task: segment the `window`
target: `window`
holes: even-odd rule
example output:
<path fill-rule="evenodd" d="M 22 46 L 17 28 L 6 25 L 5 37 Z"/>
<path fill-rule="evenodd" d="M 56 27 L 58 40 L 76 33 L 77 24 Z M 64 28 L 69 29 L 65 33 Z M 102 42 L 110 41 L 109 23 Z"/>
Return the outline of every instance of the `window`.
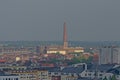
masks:
<path fill-rule="evenodd" d="M 91 73 L 87 74 L 90 76 L 91 76 Z"/>
<path fill-rule="evenodd" d="M 55 76 L 56 75 L 59 73 L 55 72 Z"/>
<path fill-rule="evenodd" d="M 102 74 L 99 74 L 99 76 L 102 76 Z"/>

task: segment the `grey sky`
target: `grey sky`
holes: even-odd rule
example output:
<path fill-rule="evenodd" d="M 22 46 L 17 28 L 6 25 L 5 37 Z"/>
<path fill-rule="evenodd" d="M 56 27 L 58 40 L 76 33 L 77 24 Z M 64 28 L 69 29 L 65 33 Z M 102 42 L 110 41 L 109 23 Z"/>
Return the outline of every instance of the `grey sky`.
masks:
<path fill-rule="evenodd" d="M 70 40 L 81 41 L 93 41 L 116 40 L 120 40 L 119 33 L 120 35 L 120 0 L 0 0 L 0 41 L 7 40 L 38 40 L 43 41 L 43 40 L 47 41 L 62 40 L 62 39 L 63 24 L 65 20 L 67 24 L 68 39 Z"/>

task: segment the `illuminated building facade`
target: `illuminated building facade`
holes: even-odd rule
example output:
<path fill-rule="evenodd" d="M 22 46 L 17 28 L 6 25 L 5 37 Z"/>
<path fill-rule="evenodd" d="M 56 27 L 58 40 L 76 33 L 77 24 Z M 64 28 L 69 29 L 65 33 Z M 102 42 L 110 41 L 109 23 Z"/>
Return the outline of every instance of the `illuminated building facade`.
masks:
<path fill-rule="evenodd" d="M 64 54 L 78 52 L 76 53 L 83 52 L 84 52 L 84 49 L 81 47 L 68 47 L 67 33 L 66 22 L 64 22 L 63 31 L 63 46 L 61 47 L 62 46 L 54 47 L 48 47 L 47 49 L 47 53 L 57 53 Z"/>

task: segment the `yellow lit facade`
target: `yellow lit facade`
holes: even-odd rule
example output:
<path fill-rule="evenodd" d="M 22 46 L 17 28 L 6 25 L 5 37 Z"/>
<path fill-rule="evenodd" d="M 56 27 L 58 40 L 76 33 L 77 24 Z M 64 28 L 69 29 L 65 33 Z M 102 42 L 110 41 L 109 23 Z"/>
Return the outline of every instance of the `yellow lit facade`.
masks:
<path fill-rule="evenodd" d="M 64 55 L 65 53 L 66 55 L 66 51 L 62 51 L 54 50 L 49 51 L 51 50 L 48 50 L 47 53 L 59 53 Z"/>
<path fill-rule="evenodd" d="M 84 49 L 80 47 L 81 48 L 75 48 L 77 47 L 73 48 L 75 47 L 69 47 L 65 49 L 63 48 L 49 48 L 47 51 L 47 53 L 59 53 L 64 55 L 68 53 L 74 53 L 72 52 L 79 53 L 84 52 Z"/>

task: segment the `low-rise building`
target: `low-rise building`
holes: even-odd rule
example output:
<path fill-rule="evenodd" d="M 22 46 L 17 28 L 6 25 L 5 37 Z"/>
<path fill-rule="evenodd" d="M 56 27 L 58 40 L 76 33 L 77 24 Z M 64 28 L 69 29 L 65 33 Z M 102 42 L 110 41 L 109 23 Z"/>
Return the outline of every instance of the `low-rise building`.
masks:
<path fill-rule="evenodd" d="M 26 70 L 28 68 L 26 66 L 22 66 L 9 64 L 0 64 L 0 70 Z"/>
<path fill-rule="evenodd" d="M 20 77 L 18 75 L 14 75 L 3 73 L 5 72 L 0 71 L 0 80 L 20 80 Z"/>
<path fill-rule="evenodd" d="M 87 66 L 87 70 L 86 70 L 81 73 L 81 77 L 86 78 L 88 78 L 95 79 L 93 78 L 102 79 L 105 74 L 106 74 L 108 70 L 114 67 L 116 65 L 108 64 L 110 65 L 106 64 L 104 65 L 89 65 Z"/>
<path fill-rule="evenodd" d="M 48 71 L 44 70 L 13 70 L 15 71 L 11 71 L 8 73 L 19 75 L 20 79 L 21 80 L 49 80 L 48 73 Z"/>

